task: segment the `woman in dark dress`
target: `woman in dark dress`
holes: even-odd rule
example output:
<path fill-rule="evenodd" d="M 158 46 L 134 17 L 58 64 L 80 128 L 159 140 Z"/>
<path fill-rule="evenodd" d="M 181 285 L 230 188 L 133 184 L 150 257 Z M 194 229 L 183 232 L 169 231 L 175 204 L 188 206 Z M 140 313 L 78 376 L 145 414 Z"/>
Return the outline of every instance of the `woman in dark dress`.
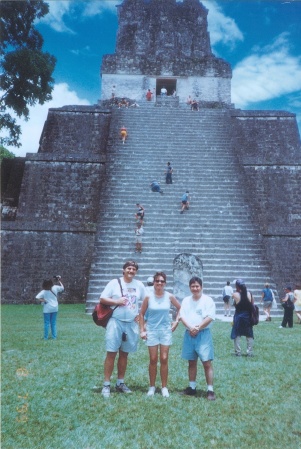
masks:
<path fill-rule="evenodd" d="M 251 292 L 247 291 L 247 288 L 243 280 L 240 279 L 236 281 L 236 292 L 234 292 L 232 296 L 234 301 L 235 313 L 233 321 L 233 325 L 231 333 L 231 337 L 234 341 L 234 348 L 235 352 L 234 355 L 241 356 L 241 351 L 240 340 L 241 336 L 245 336 L 247 341 L 247 356 L 253 356 L 253 340 L 254 342 L 253 328 L 251 324 L 251 313 L 252 297 Z"/>

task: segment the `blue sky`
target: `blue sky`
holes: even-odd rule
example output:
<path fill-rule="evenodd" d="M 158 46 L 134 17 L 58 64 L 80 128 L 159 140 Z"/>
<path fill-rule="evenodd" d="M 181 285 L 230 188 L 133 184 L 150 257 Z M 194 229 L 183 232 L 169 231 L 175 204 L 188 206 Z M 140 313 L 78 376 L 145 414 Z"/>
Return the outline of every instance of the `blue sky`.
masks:
<path fill-rule="evenodd" d="M 202 2 L 209 11 L 208 18 L 208 25 L 213 53 L 229 62 L 233 69 L 232 90 L 232 101 L 238 109 L 280 109 L 296 113 L 300 131 L 301 127 L 301 0 L 293 1 L 270 0 L 266 1 L 248 0 L 208 0 Z M 49 107 L 59 107 L 69 104 L 95 104 L 100 98 L 100 67 L 103 54 L 114 53 L 117 27 L 116 5 L 122 0 L 49 0 L 50 13 L 36 25 L 44 39 L 44 49 L 54 55 L 58 59 L 54 74 L 55 84 L 52 101 L 30 109 L 30 120 L 26 123 L 22 122 L 22 148 L 8 148 L 18 156 L 24 156 L 28 152 L 36 152 L 43 126 Z"/>

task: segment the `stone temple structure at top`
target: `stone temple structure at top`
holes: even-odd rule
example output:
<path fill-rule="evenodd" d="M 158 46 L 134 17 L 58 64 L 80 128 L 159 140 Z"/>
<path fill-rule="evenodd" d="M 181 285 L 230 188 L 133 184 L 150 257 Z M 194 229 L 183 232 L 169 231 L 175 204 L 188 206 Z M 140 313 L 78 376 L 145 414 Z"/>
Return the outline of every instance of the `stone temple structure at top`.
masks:
<path fill-rule="evenodd" d="M 231 105 L 231 83 L 232 71 L 229 63 L 224 60 L 213 55 L 211 48 L 207 20 L 208 10 L 197 0 L 184 0 L 180 2 L 173 0 L 126 0 L 117 7 L 119 24 L 115 54 L 104 56 L 102 63 L 102 99 L 110 98 L 113 85 L 117 86 L 117 94 L 138 100 L 145 97 L 146 89 L 155 89 L 157 96 L 164 85 L 169 96 L 175 90 L 180 102 L 184 102 L 189 94 L 200 101 L 222 103 L 226 105 Z"/>

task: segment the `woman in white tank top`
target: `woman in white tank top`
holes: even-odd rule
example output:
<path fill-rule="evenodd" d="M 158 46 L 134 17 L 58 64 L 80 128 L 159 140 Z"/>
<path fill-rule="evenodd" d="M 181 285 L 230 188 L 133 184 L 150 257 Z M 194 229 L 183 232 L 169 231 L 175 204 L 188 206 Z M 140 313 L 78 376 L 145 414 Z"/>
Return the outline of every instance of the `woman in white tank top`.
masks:
<path fill-rule="evenodd" d="M 179 312 L 180 308 L 180 304 L 176 298 L 170 293 L 165 291 L 166 279 L 165 273 L 161 272 L 157 272 L 154 276 L 154 290 L 149 293 L 144 300 L 141 307 L 140 316 L 140 335 L 142 339 L 146 341 L 149 351 L 150 362 L 149 367 L 149 372 L 150 386 L 147 395 L 152 397 L 155 393 L 155 384 L 157 373 L 157 365 L 159 354 L 159 346 L 160 348 L 160 372 L 162 385 L 161 392 L 163 397 L 169 397 L 169 393 L 167 388 L 168 370 L 168 360 L 169 348 L 172 343 L 172 332 L 176 329 L 178 322 L 178 315 L 175 322 L 171 323 L 170 314 L 170 308 L 172 304 Z M 147 313 L 147 319 L 144 317 Z"/>

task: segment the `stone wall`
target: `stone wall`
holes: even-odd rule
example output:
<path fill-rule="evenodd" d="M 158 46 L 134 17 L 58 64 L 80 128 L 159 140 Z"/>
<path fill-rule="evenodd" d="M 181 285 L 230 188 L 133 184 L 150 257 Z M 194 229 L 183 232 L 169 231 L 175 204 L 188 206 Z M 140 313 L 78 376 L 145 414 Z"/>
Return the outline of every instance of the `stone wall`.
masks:
<path fill-rule="evenodd" d="M 264 240 L 267 256 L 272 268 L 272 274 L 279 288 L 279 296 L 283 295 L 282 288 L 287 284 L 301 283 L 301 151 L 300 138 L 295 115 L 281 111 L 241 111 L 237 110 L 231 112 L 232 118 L 233 141 L 241 164 L 244 171 L 248 195 L 253 207 L 254 218 L 259 224 Z"/>
<path fill-rule="evenodd" d="M 63 296 L 63 302 L 81 302 L 85 299 L 91 262 L 102 189 L 105 178 L 106 149 L 108 142 L 111 113 L 98 107 L 80 107 L 76 106 L 49 110 L 40 141 L 40 148 L 38 154 L 27 154 L 17 211 L 16 220 L 2 223 L 2 302 L 7 303 L 25 303 L 32 302 L 41 285 L 42 280 L 57 274 L 62 275 L 66 290 Z"/>

